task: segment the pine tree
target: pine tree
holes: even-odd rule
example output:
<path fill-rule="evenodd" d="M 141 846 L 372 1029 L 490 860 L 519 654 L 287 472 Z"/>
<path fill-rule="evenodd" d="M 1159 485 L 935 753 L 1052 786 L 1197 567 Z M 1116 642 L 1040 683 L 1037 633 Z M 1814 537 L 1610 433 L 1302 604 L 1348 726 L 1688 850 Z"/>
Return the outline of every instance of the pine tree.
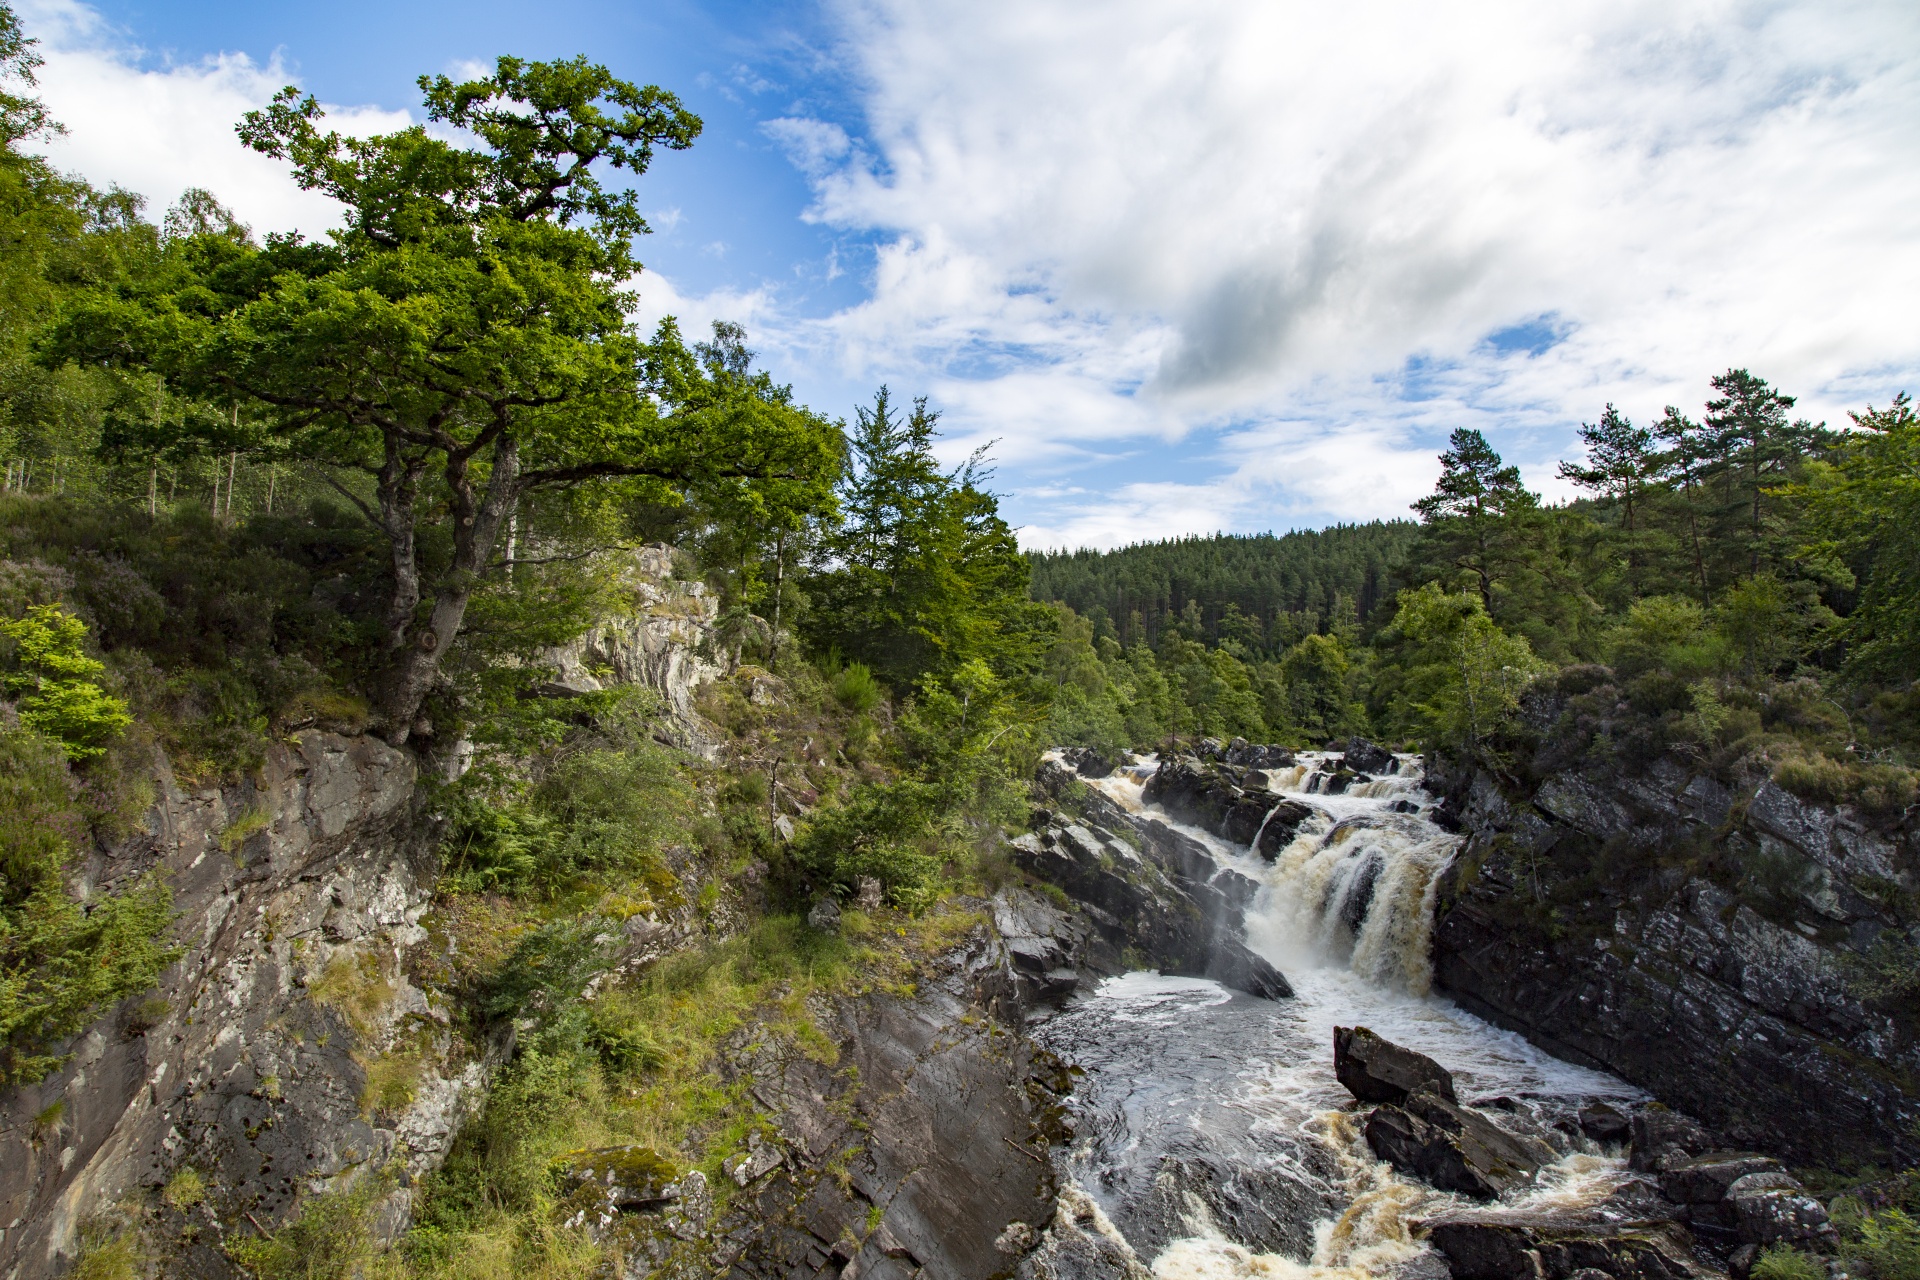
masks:
<path fill-rule="evenodd" d="M 1524 487 L 1517 467 L 1504 464 L 1479 431 L 1461 427 L 1450 435 L 1449 449 L 1441 455 L 1442 473 L 1432 494 L 1411 505 L 1425 523 L 1430 547 L 1440 560 L 1471 576 L 1484 607 L 1494 613 L 1495 589 L 1527 559 L 1525 529 L 1527 518 L 1538 509 L 1538 498 Z"/>

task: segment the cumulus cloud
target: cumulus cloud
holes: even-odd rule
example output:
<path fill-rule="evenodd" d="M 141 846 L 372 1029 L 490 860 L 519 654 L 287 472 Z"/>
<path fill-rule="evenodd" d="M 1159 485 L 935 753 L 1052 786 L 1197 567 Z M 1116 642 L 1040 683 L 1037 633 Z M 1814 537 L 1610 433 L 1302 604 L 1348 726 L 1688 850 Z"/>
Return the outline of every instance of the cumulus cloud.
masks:
<path fill-rule="evenodd" d="M 144 195 L 156 217 L 189 186 L 206 187 L 258 231 L 301 231 L 315 236 L 338 223 L 339 206 L 323 196 L 300 190 L 287 175 L 285 165 L 242 147 L 233 130 L 243 113 L 260 106 L 294 77 L 276 60 L 261 66 L 243 54 L 225 53 L 193 63 L 153 65 L 145 52 L 88 6 L 73 0 L 24 0 L 16 6 L 28 34 L 41 41 L 40 94 L 67 132 L 46 145 L 43 152 L 56 164 L 101 185 L 117 185 Z M 329 107 L 331 124 L 346 132 L 376 132 L 406 126 L 409 114 L 376 109 Z"/>
<path fill-rule="evenodd" d="M 1638 416 L 1700 401 L 1708 374 L 1744 364 L 1796 392 L 1817 417 L 1920 380 L 1920 333 L 1907 321 L 1920 258 L 1920 11 L 1905 3 L 1697 0 L 1566 3 L 1285 3 L 1028 0 L 847 0 L 840 11 L 867 110 L 864 137 L 796 116 L 769 127 L 814 184 L 816 219 L 882 237 L 870 299 L 830 320 L 833 349 L 850 371 L 920 371 L 968 439 L 1001 436 L 1003 456 L 1062 472 L 1140 441 L 1210 433 L 1196 483 L 1115 490 L 1110 513 L 1031 524 L 1046 535 L 1120 538 L 1209 527 L 1264 527 L 1290 511 L 1306 520 L 1397 514 L 1432 481 L 1434 447 L 1451 425 L 1480 425 L 1545 488 L 1578 423 L 1611 399 Z"/>

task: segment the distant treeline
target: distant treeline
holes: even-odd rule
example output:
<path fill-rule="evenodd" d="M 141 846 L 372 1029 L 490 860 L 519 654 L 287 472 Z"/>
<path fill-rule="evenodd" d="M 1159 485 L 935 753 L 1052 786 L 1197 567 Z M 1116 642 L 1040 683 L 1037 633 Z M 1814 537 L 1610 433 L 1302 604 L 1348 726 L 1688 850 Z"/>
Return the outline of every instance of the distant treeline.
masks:
<path fill-rule="evenodd" d="M 1083 551 L 1031 554 L 1033 598 L 1064 603 L 1128 648 L 1141 641 L 1155 647 L 1170 626 L 1213 645 L 1230 639 L 1253 654 L 1278 655 L 1307 635 L 1324 631 L 1337 617 L 1362 622 L 1393 595 L 1395 573 L 1406 561 L 1421 527 L 1411 520 L 1392 520 L 1277 534 L 1195 536 L 1134 545 L 1111 551 Z"/>

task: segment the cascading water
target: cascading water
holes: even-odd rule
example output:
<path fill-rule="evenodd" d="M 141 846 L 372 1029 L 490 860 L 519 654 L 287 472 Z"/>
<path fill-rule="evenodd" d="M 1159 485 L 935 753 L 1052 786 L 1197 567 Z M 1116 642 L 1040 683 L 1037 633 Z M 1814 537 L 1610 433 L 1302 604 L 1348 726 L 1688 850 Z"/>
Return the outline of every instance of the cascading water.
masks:
<path fill-rule="evenodd" d="M 1564 1063 L 1430 995 L 1430 942 L 1437 880 L 1459 841 L 1431 820 L 1416 758 L 1398 757 L 1392 773 L 1328 794 L 1341 783 L 1332 756 L 1304 752 L 1295 766 L 1267 772 L 1268 787 L 1315 809 L 1271 860 L 1179 821 L 1141 798 L 1153 758 L 1091 783 L 1126 810 L 1158 818 L 1210 847 L 1218 861 L 1261 886 L 1246 912 L 1246 943 L 1287 973 L 1296 998 L 1275 1002 L 1254 999 L 1205 980 L 1136 972 L 1113 979 L 1036 1031 L 1038 1036 L 1085 1072 L 1075 1094 L 1077 1130 L 1066 1171 L 1162 1280 L 1207 1280 L 1445 1274 L 1408 1228 L 1413 1218 L 1450 1206 L 1455 1198 L 1402 1177 L 1372 1157 L 1331 1065 L 1334 1025 L 1364 1025 L 1451 1068 L 1462 1100 L 1502 1109 L 1511 1123 L 1552 1138 L 1566 1154 L 1513 1202 L 1519 1208 L 1569 1208 L 1600 1201 L 1619 1184 L 1622 1161 L 1550 1127 L 1588 1098 L 1638 1098 L 1638 1091 L 1611 1077 Z"/>

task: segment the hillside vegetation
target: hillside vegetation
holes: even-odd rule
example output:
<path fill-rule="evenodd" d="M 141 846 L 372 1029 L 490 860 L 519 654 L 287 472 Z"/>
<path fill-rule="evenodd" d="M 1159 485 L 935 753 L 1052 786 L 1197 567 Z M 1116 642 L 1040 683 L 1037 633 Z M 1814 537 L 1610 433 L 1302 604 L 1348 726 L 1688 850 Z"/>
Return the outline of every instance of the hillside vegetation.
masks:
<path fill-rule="evenodd" d="M 93 874 L 146 818 L 163 783 L 208 789 L 258 779 L 270 751 L 307 730 L 377 736 L 425 765 L 420 809 L 440 868 L 427 925 L 446 959 L 421 981 L 448 996 L 471 1047 L 509 1028 L 515 1049 L 443 1169 L 415 1190 L 415 1221 L 401 1248 L 374 1258 L 366 1216 L 379 1184 L 319 1197 L 279 1229 L 234 1227 L 225 1255 L 257 1276 L 596 1276 L 609 1259 L 560 1215 L 560 1160 L 581 1148 L 643 1143 L 668 1171 L 719 1171 L 765 1122 L 745 1090 L 719 1083 L 717 1054 L 742 1027 L 829 1056 L 809 1001 L 828 992 L 911 989 L 917 964 L 978 922 L 968 898 L 1013 878 L 1003 838 L 1029 820 L 1029 778 L 1050 744 L 1142 749 L 1198 734 L 1300 744 L 1368 734 L 1503 767 L 1523 689 L 1554 669 L 1595 666 L 1582 686 L 1608 726 L 1591 748 L 1632 760 L 1681 751 L 1718 772 L 1767 769 L 1793 790 L 1908 822 L 1920 742 L 1920 424 L 1904 397 L 1835 431 L 1791 418 L 1792 399 L 1739 369 L 1716 377 L 1697 423 L 1676 409 L 1644 429 L 1606 408 L 1569 473 L 1593 498 L 1543 506 L 1473 431 L 1455 432 L 1438 489 L 1410 520 L 1256 538 L 1190 539 L 1109 553 L 1025 557 L 977 471 L 936 462 L 937 413 L 880 388 L 848 425 L 805 406 L 761 369 L 738 326 L 634 328 L 640 197 L 602 184 L 696 142 L 701 123 L 670 94 L 587 62 L 504 59 L 469 81 L 421 77 L 427 125 L 369 138 L 331 133 L 318 103 L 290 89 L 239 123 L 240 140 L 342 206 L 342 228 L 322 239 L 254 234 L 204 190 L 151 218 L 138 197 L 60 174 L 32 151 L 54 124 L 32 96 L 33 46 L 0 8 L 0 1087 L 45 1079 L 72 1055 L 74 1034 L 119 1005 L 131 1014 L 175 955 L 167 884 Z M 719 597 L 700 711 L 723 741 L 711 761 L 677 749 L 667 710 L 639 690 L 568 692 L 542 656 L 597 621 L 633 611 L 635 549 L 670 543 L 676 580 Z M 201 1211 L 219 1195 L 186 1166 L 127 1222 L 89 1229 L 88 1276 L 138 1275 L 143 1222 Z M 674 910 L 698 920 L 700 945 L 608 983 L 604 938 Z M 320 974 L 311 994 L 350 1022 L 385 988 L 350 965 Z M 420 1064 L 401 1051 L 368 1065 L 367 1111 L 406 1105 Z M 806 923 L 824 899 L 848 905 L 837 933 Z M 1911 956 L 1888 954 L 1888 990 L 1909 991 Z"/>

